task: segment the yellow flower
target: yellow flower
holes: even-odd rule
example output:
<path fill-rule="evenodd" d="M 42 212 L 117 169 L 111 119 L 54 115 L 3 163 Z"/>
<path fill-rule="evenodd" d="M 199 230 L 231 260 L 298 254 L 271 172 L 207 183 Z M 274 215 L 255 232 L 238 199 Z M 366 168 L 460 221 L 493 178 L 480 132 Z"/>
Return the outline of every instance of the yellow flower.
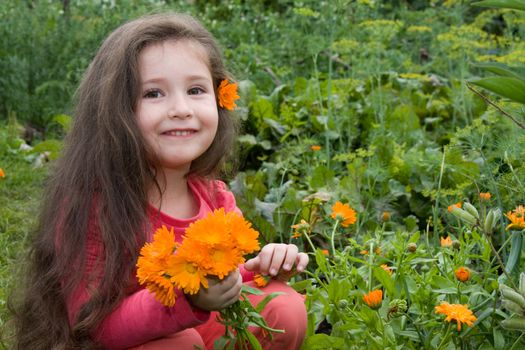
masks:
<path fill-rule="evenodd" d="M 448 247 L 452 246 L 452 238 L 451 240 L 450 236 L 448 236 L 444 238 L 442 236 L 440 239 L 440 243 L 441 247 Z"/>
<path fill-rule="evenodd" d="M 225 108 L 229 110 L 233 110 L 237 106 L 234 101 L 240 98 L 237 92 L 237 83 L 230 83 L 227 79 L 222 80 L 218 89 L 218 98 L 220 107 Z"/>
<path fill-rule="evenodd" d="M 348 204 L 344 204 L 338 201 L 333 205 L 331 216 L 332 218 L 341 221 L 341 226 L 346 227 L 356 222 L 356 213 Z"/>
<path fill-rule="evenodd" d="M 470 272 L 467 268 L 462 266 L 455 270 L 455 275 L 458 280 L 462 282 L 465 282 L 469 280 L 470 278 Z"/>
<path fill-rule="evenodd" d="M 264 287 L 268 284 L 271 279 L 271 277 L 266 275 L 256 274 L 255 273 L 253 281 L 257 287 Z"/>
<path fill-rule="evenodd" d="M 380 308 L 382 303 L 382 299 L 383 295 L 382 290 L 374 290 L 369 293 L 363 296 L 363 301 L 371 308 L 375 310 Z"/>
<path fill-rule="evenodd" d="M 506 214 L 505 215 L 511 222 L 506 228 L 506 230 L 512 229 L 523 230 L 525 229 L 525 207 L 521 205 L 517 207 L 512 211 L 510 211 Z"/>
<path fill-rule="evenodd" d="M 319 151 L 321 150 L 321 146 L 317 145 L 313 145 L 310 147 L 312 151 Z"/>
<path fill-rule="evenodd" d="M 177 253 L 171 257 L 169 265 L 166 270 L 166 273 L 170 276 L 170 281 L 187 294 L 195 294 L 199 291 L 201 283 L 206 289 L 208 286 L 208 282 L 206 278 L 206 273 L 204 269 L 193 262 L 192 262 L 190 257 L 186 256 L 187 253 L 178 250 Z"/>
<path fill-rule="evenodd" d="M 478 320 L 473 314 L 471 310 L 468 309 L 467 305 L 455 304 L 450 304 L 447 302 L 442 302 L 440 305 L 435 307 L 435 313 L 440 314 L 446 315 L 445 321 L 449 322 L 453 321 L 457 322 L 458 331 L 460 331 L 462 323 L 472 326 L 474 321 Z"/>
<path fill-rule="evenodd" d="M 462 207 L 462 203 L 460 200 L 460 202 L 453 204 L 449 206 L 448 207 L 448 211 L 451 212 L 452 212 L 452 211 L 454 207 L 460 208 Z"/>
<path fill-rule="evenodd" d="M 491 194 L 488 192 L 481 192 L 479 195 L 480 199 L 485 201 L 489 201 L 491 198 Z"/>

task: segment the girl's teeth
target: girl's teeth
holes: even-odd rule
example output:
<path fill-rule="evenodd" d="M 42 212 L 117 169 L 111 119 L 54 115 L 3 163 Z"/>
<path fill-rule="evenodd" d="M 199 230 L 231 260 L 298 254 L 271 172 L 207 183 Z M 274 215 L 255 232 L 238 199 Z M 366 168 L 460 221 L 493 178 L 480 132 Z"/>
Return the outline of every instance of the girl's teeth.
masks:
<path fill-rule="evenodd" d="M 185 130 L 175 130 L 177 131 L 173 131 L 169 132 L 170 135 L 179 136 L 186 136 L 191 134 L 192 132 L 193 131 Z"/>

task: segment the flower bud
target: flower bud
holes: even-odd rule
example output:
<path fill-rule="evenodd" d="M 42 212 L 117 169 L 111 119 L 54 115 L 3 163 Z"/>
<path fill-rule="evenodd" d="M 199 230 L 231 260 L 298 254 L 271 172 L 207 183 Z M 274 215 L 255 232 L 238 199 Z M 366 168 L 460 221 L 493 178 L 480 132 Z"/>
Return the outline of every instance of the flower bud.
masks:
<path fill-rule="evenodd" d="M 522 308 L 517 304 L 507 299 L 506 299 L 502 301 L 502 307 L 516 314 L 521 315 L 523 316 L 525 310 Z"/>
<path fill-rule="evenodd" d="M 477 219 L 479 219 L 479 214 L 477 210 L 471 203 L 465 202 L 463 205 L 463 207 L 466 211 Z"/>
<path fill-rule="evenodd" d="M 511 301 L 515 303 L 522 308 L 525 308 L 525 297 L 515 291 L 511 288 L 505 285 L 500 285 L 500 288 L 499 288 L 503 298 Z"/>
<path fill-rule="evenodd" d="M 494 211 L 490 209 L 485 218 L 483 226 L 485 233 L 489 234 L 492 233 L 492 230 L 494 226 Z"/>
<path fill-rule="evenodd" d="M 521 317 L 514 317 L 501 321 L 500 325 L 504 328 L 514 330 L 525 330 L 525 318 Z"/>
<path fill-rule="evenodd" d="M 460 241 L 456 240 L 454 240 L 453 239 L 452 244 L 453 249 L 459 250 L 461 245 Z"/>
<path fill-rule="evenodd" d="M 452 214 L 461 220 L 465 221 L 469 224 L 473 225 L 475 224 L 477 220 L 473 215 L 462 209 L 455 206 L 454 206 L 451 211 Z"/>
<path fill-rule="evenodd" d="M 397 317 L 402 315 L 407 312 L 408 306 L 406 300 L 400 299 L 393 299 L 389 304 L 388 316 L 391 317 Z"/>
<path fill-rule="evenodd" d="M 415 252 L 416 252 L 417 248 L 417 244 L 415 243 L 409 243 L 407 246 L 407 251 L 412 253 Z"/>
<path fill-rule="evenodd" d="M 341 299 L 338 304 L 339 308 L 344 309 L 348 306 L 349 303 L 348 302 L 346 299 Z"/>

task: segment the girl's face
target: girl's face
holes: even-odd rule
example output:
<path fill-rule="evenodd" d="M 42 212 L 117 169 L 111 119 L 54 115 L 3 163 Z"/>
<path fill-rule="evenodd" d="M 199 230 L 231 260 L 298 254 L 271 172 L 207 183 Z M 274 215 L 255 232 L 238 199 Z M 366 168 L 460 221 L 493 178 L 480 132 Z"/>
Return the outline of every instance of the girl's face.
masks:
<path fill-rule="evenodd" d="M 136 108 L 139 126 L 148 144 L 155 152 L 163 168 L 188 171 L 192 162 L 206 151 L 214 139 L 218 126 L 218 112 L 212 77 L 207 64 L 207 55 L 205 49 L 198 43 L 186 39 L 176 41 L 167 41 L 145 47 L 139 55 L 139 69 L 141 81 L 141 93 Z"/>

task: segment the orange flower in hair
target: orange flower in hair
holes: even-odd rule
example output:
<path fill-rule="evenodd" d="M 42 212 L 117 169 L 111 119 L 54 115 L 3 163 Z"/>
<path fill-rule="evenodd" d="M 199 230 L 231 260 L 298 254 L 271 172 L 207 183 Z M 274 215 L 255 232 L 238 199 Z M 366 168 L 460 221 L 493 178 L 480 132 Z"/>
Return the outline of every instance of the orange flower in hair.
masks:
<path fill-rule="evenodd" d="M 240 98 L 237 92 L 237 83 L 231 83 L 226 79 L 221 81 L 218 90 L 218 94 L 219 106 L 228 110 L 232 110 L 236 107 L 235 100 Z"/>
<path fill-rule="evenodd" d="M 382 290 L 378 289 L 380 290 L 374 290 L 367 294 L 363 296 L 363 301 L 371 308 L 375 310 L 380 308 L 382 303 L 382 299 L 383 295 Z"/>

